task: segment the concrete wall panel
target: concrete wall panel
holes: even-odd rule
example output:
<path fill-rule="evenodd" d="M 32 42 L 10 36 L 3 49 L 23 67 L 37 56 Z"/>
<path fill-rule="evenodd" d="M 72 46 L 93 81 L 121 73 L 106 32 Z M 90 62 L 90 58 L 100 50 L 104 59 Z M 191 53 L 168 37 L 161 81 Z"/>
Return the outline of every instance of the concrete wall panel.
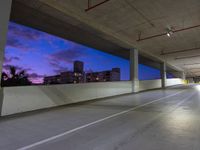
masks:
<path fill-rule="evenodd" d="M 152 89 L 161 88 L 161 79 L 157 79 L 159 80 L 143 80 L 139 82 L 139 91 L 144 91 L 145 90 Z"/>
<path fill-rule="evenodd" d="M 128 93 L 132 92 L 132 86 L 130 81 L 123 81 L 121 82 L 114 82 L 98 83 L 76 84 L 51 85 L 47 86 L 38 86 L 16 87 L 5 87 L 4 90 L 4 98 L 3 102 L 2 115 L 6 115 L 23 112 L 39 109 L 62 105 L 67 104 L 74 103 L 82 101 L 100 98 Z"/>
<path fill-rule="evenodd" d="M 51 107 L 74 103 L 88 100 L 106 97 L 123 94 L 132 92 L 132 81 L 121 81 L 119 82 L 108 82 L 96 83 L 74 84 L 52 85 L 44 86 L 10 87 L 4 87 L 4 94 L 2 112 L 1 116 L 12 114 L 29 111 L 34 110 Z M 139 90 L 141 91 L 150 89 L 161 88 L 161 80 L 146 80 L 144 81 L 140 81 L 140 86 Z M 170 86 L 178 84 L 182 84 L 182 79 L 167 79 L 167 86 Z"/>
<path fill-rule="evenodd" d="M 166 84 L 166 86 L 171 86 L 175 85 L 184 84 L 183 80 L 180 78 L 174 78 L 172 79 L 167 79 Z"/>

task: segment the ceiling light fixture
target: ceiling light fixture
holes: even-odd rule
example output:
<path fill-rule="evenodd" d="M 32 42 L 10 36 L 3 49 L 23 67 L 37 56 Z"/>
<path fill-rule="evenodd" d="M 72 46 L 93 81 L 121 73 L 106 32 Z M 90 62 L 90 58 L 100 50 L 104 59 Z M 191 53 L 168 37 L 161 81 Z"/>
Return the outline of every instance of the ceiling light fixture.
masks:
<path fill-rule="evenodd" d="M 168 37 L 172 37 L 171 36 L 173 33 L 173 31 L 171 27 L 168 27 L 167 29 L 167 33 L 166 33 Z"/>

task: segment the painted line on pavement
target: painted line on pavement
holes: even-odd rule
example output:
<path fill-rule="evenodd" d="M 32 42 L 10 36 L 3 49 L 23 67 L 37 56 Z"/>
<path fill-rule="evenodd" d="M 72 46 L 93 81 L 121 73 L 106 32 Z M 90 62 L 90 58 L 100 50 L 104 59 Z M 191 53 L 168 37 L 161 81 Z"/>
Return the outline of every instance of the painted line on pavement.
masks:
<path fill-rule="evenodd" d="M 69 134 L 77 131 L 90 126 L 104 121 L 118 116 L 122 115 L 131 111 L 133 111 L 137 109 L 145 106 L 165 99 L 179 94 L 184 92 L 185 91 L 187 90 L 183 90 L 179 92 L 177 92 L 177 93 L 166 96 L 152 101 L 146 103 L 132 108 L 126 110 L 109 116 L 95 121 L 81 126 L 67 131 L 57 135 L 51 137 L 40 141 L 29 145 L 27 146 L 22 147 L 17 149 L 18 150 L 27 150 L 34 147 L 38 146 L 51 141 L 59 138 Z"/>

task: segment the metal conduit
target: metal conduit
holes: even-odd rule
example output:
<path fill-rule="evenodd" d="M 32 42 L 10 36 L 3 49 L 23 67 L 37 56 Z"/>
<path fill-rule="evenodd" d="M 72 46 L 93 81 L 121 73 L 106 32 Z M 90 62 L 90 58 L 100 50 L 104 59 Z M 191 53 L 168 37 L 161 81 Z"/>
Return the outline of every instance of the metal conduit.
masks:
<path fill-rule="evenodd" d="M 150 39 L 162 36 L 166 36 L 167 32 L 159 34 L 146 37 L 142 38 L 139 36 L 139 39 L 136 41 L 138 42 Z M 200 23 L 199 25 L 192 26 L 180 29 L 176 30 L 173 30 L 173 33 L 179 32 L 192 29 L 195 28 L 196 28 L 200 27 Z"/>

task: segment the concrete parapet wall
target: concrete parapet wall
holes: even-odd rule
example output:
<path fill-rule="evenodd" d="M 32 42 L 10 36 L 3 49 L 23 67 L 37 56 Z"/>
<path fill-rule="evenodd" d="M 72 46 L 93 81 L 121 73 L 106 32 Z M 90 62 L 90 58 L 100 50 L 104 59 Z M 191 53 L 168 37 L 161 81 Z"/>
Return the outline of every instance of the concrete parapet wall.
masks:
<path fill-rule="evenodd" d="M 161 79 L 157 79 L 159 80 L 141 80 L 139 84 L 139 91 L 142 91 L 152 89 L 161 88 Z"/>
<path fill-rule="evenodd" d="M 171 79 L 167 79 L 166 82 L 166 86 L 171 86 L 180 84 L 184 84 L 184 81 L 180 78 L 173 78 Z"/>
<path fill-rule="evenodd" d="M 107 82 L 95 83 L 73 84 L 54 85 L 40 86 L 7 87 L 3 88 L 3 102 L 1 116 L 29 111 L 46 108 L 69 104 L 89 100 L 106 97 L 118 95 L 132 92 L 132 81 L 121 81 L 119 82 Z M 146 80 L 139 82 L 139 91 L 142 91 L 150 89 L 161 88 L 161 80 Z M 178 84 L 182 84 L 182 79 L 167 79 L 167 86 L 170 86 Z"/>
<path fill-rule="evenodd" d="M 132 86 L 130 81 L 123 81 L 119 82 L 111 82 L 93 83 L 77 84 L 73 84 L 53 85 L 43 86 L 11 87 L 5 87 L 3 92 L 4 94 L 2 110 L 2 115 L 7 115 L 34 110 L 51 107 L 74 103 L 88 100 L 100 98 L 117 95 L 128 93 L 132 92 Z"/>

